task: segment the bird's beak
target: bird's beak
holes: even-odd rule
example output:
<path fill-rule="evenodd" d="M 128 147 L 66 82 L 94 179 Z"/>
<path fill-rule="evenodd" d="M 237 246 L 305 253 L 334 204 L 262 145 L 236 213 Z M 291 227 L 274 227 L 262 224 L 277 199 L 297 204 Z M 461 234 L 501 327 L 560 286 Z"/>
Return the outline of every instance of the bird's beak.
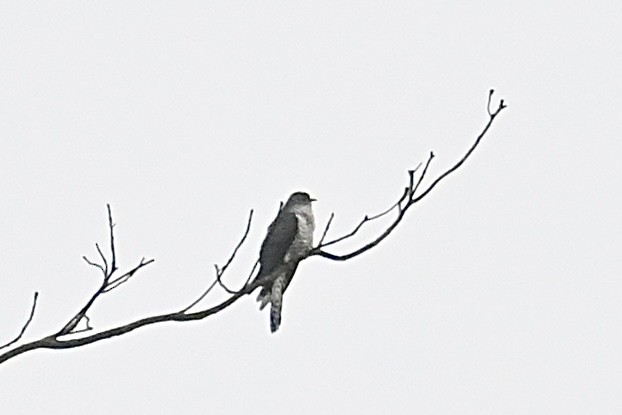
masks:
<path fill-rule="evenodd" d="M 314 198 L 310 198 L 311 203 L 312 202 L 316 201 L 318 200 Z"/>

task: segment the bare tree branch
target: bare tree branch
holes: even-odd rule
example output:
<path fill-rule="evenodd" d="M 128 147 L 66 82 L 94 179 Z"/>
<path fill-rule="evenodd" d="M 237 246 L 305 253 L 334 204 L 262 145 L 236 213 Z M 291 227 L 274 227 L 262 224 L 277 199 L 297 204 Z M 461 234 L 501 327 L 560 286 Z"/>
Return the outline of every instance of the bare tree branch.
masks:
<path fill-rule="evenodd" d="M 117 270 L 116 261 L 116 253 L 114 243 L 114 226 L 110 204 L 107 204 L 109 234 L 111 250 L 110 268 L 108 262 L 97 242 L 95 245 L 104 265 L 90 261 L 85 255 L 83 258 L 87 263 L 100 269 L 103 273 L 103 280 L 101 285 L 93 294 L 80 311 L 76 314 L 56 333 L 56 337 L 81 332 L 86 330 L 75 331 L 75 327 L 84 319 L 89 319 L 86 315 L 91 307 L 100 295 L 108 292 L 116 288 L 127 281 L 141 268 L 154 262 L 156 260 L 152 259 L 146 261 L 143 257 L 139 264 L 129 271 L 116 278 L 111 279 L 114 274 Z"/>
<path fill-rule="evenodd" d="M 434 152 L 431 152 L 422 173 L 415 185 L 414 174 L 419 167 L 413 170 L 409 170 L 409 183 L 400 199 L 386 211 L 373 217 L 365 216 L 352 232 L 329 242 L 325 243 L 320 243 L 316 248 L 312 250 L 309 256 L 318 255 L 336 261 L 345 261 L 366 252 L 376 246 L 388 236 L 389 236 L 402 220 L 409 208 L 427 196 L 436 185 L 450 174 L 457 170 L 470 156 L 477 147 L 491 126 L 494 120 L 498 115 L 506 106 L 502 99 L 494 112 L 490 112 L 490 104 L 494 90 L 490 90 L 488 98 L 487 109 L 489 115 L 489 119 L 487 123 L 472 145 L 461 159 L 454 165 L 433 181 L 428 188 L 423 191 L 420 195 L 415 195 L 426 174 L 434 156 Z M 397 207 L 398 213 L 397 217 L 387 228 L 384 232 L 375 239 L 361 247 L 347 254 L 338 255 L 326 252 L 323 248 L 347 239 L 353 236 L 368 222 L 384 215 L 391 211 Z M 402 202 L 406 202 L 403 207 Z"/>
<path fill-rule="evenodd" d="M 225 272 L 234 260 L 250 231 L 253 213 L 251 209 L 244 234 L 223 267 L 215 266 L 216 278 L 200 296 L 188 306 L 176 312 L 148 317 L 117 327 L 74 339 L 62 338 L 68 334 L 86 333 L 93 330 L 87 313 L 100 295 L 111 291 L 128 281 L 134 274 L 147 265 L 151 264 L 155 260 L 142 258 L 135 267 L 119 276 L 114 275 L 117 270 L 117 261 L 114 234 L 114 225 L 110 205 L 107 205 L 110 246 L 110 257 L 107 259 L 97 243 L 95 247 L 103 263 L 92 262 L 84 255 L 83 259 L 89 265 L 97 268 L 104 274 L 102 283 L 85 304 L 59 331 L 41 339 L 20 345 L 0 355 L 0 364 L 23 353 L 37 349 L 65 349 L 78 347 L 131 332 L 141 327 L 162 322 L 173 321 L 179 322 L 204 319 L 229 307 L 242 297 L 252 292 L 260 283 L 256 281 L 250 282 L 258 264 L 257 260 L 240 291 L 231 290 L 223 283 L 222 278 Z M 487 109 L 489 120 L 470 148 L 458 162 L 439 176 L 424 190 L 417 194 L 435 154 L 431 152 L 420 175 L 415 177 L 421 163 L 414 169 L 408 171 L 408 184 L 397 201 L 386 210 L 374 216 L 366 215 L 349 234 L 324 242 L 335 216 L 331 214 L 317 247 L 312 250 L 309 256 L 315 255 L 338 261 L 345 261 L 368 251 L 384 240 L 401 222 L 409 208 L 427 196 L 437 184 L 460 167 L 470 156 L 478 146 L 500 112 L 506 107 L 502 99 L 496 110 L 491 111 L 492 89 L 488 97 Z M 327 252 L 323 249 L 353 237 L 367 223 L 386 216 L 393 211 L 397 213 L 396 217 L 379 236 L 350 253 L 338 255 Z M 205 298 L 218 284 L 231 296 L 227 299 L 204 310 L 193 312 L 188 311 Z M 30 315 L 18 336 L 13 340 L 0 348 L 5 348 L 19 342 L 33 318 L 36 306 L 38 294 L 36 292 Z M 77 329 L 78 324 L 85 320 L 85 328 Z"/>

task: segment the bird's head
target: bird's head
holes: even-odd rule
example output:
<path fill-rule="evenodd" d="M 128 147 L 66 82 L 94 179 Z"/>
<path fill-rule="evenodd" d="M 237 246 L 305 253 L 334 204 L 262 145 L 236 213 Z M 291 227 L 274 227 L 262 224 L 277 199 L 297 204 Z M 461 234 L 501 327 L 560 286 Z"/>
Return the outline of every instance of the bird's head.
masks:
<path fill-rule="evenodd" d="M 304 192 L 294 192 L 289 198 L 286 203 L 286 207 L 301 206 L 306 206 L 312 204 L 310 203 L 316 200 L 316 199 L 311 198 L 308 193 Z"/>

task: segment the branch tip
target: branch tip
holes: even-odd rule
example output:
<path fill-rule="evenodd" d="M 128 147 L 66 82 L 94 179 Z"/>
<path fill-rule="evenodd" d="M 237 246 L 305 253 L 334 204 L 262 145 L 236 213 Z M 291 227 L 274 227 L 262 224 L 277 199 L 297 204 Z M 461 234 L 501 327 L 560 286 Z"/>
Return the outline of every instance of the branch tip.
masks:
<path fill-rule="evenodd" d="M 334 212 L 331 212 L 331 214 L 325 228 L 321 238 L 318 244 L 318 246 L 321 246 L 322 245 L 324 241 L 331 224 L 333 219 L 334 219 Z"/>

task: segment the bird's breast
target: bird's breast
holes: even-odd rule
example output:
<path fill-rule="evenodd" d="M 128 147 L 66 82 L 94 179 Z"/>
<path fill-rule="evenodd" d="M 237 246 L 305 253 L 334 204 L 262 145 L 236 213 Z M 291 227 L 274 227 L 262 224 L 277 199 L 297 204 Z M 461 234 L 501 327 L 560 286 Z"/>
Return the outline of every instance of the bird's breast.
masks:
<path fill-rule="evenodd" d="M 297 232 L 288 255 L 290 259 L 294 259 L 299 260 L 307 256 L 313 245 L 313 241 L 314 225 L 313 218 L 309 218 L 307 215 L 301 214 L 296 214 L 297 218 Z"/>

